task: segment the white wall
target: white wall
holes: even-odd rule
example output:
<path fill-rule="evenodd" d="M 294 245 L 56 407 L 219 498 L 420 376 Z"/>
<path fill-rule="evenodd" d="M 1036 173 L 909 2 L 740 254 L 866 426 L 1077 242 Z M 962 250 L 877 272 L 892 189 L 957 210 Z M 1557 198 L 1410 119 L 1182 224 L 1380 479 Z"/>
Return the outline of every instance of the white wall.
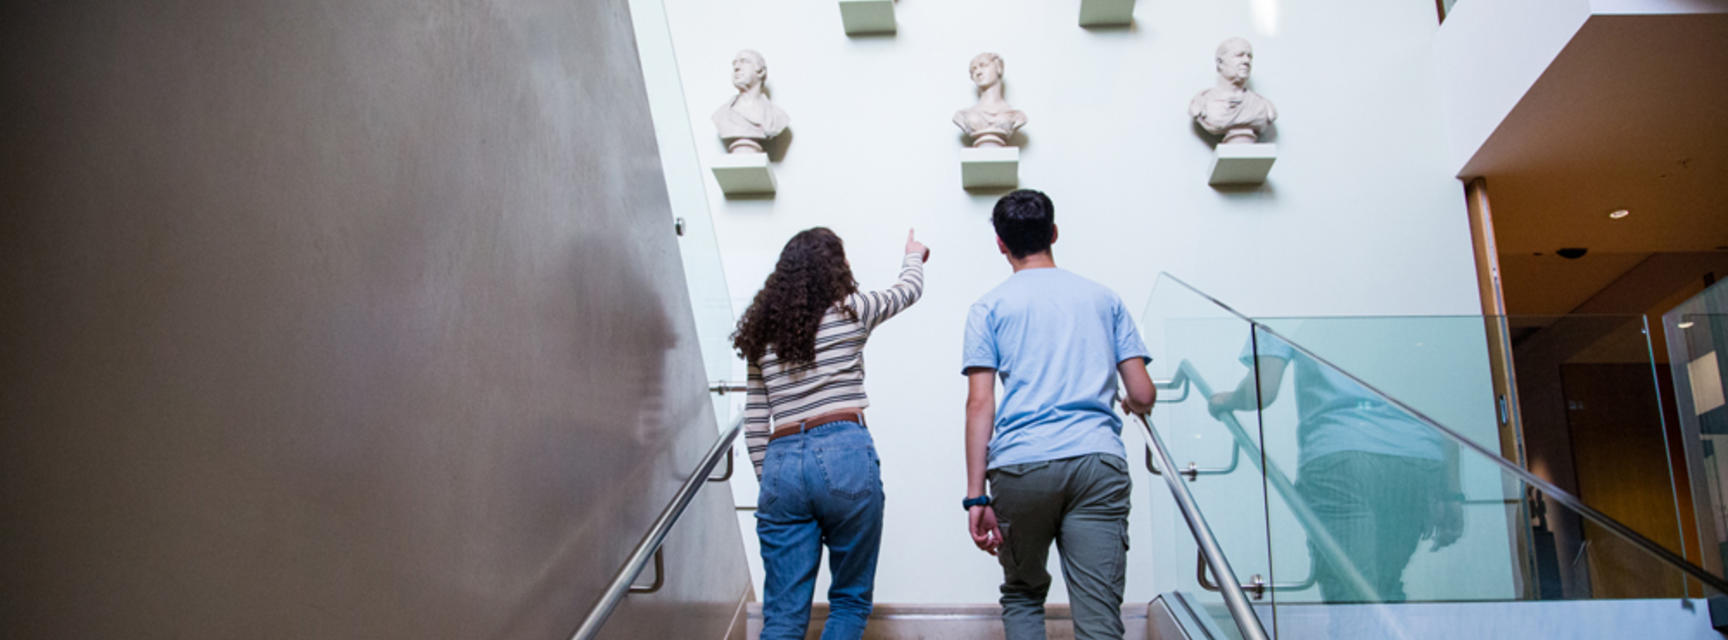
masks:
<path fill-rule="evenodd" d="M 1434 43 L 1434 73 L 1439 83 L 1451 138 L 1447 153 L 1449 168 L 1460 172 L 1590 16 L 1590 0 L 1525 0 L 1508 2 L 1493 0 L 1464 0 L 1451 10 Z"/>
<path fill-rule="evenodd" d="M 1466 165 L 1587 21 L 1599 16 L 1720 13 L 1728 11 L 1728 0 L 1467 0 L 1452 9 L 1434 42 L 1434 75 L 1438 80 L 1450 137 L 1447 156 L 1452 169 L 1468 177 L 1479 171 Z"/>
<path fill-rule="evenodd" d="M 826 224 L 846 239 L 853 268 L 866 288 L 890 283 L 908 226 L 933 248 L 925 300 L 878 331 L 868 348 L 871 427 L 881 452 L 888 495 L 887 530 L 877 584 L 878 602 L 994 602 L 1001 574 L 993 559 L 971 548 L 957 503 L 964 489 L 961 447 L 963 380 L 958 371 L 961 326 L 967 305 L 1010 273 L 994 247 L 987 215 L 998 194 L 968 194 L 959 185 L 959 135 L 948 118 L 974 100 L 966 62 L 979 51 L 998 51 L 1006 60 L 1007 98 L 1030 116 L 1021 169 L 1022 185 L 1044 190 L 1055 199 L 1062 236 L 1055 253 L 1061 265 L 1117 289 L 1133 310 L 1143 307 L 1157 272 L 1169 271 L 1249 313 L 1270 315 L 1479 313 L 1461 186 L 1452 176 L 1429 54 L 1437 24 L 1431 2 L 1372 0 L 1308 4 L 1258 0 L 1203 2 L 1142 1 L 1133 30 L 1087 31 L 1076 26 L 1077 2 L 1038 0 L 951 0 L 899 2 L 897 36 L 848 38 L 841 31 L 836 3 L 813 0 L 663 0 L 688 107 L 684 127 L 693 127 L 703 164 L 723 153 L 707 116 L 730 95 L 729 60 L 739 48 L 756 48 L 767 56 L 771 95 L 792 116 L 792 141 L 774 167 L 780 192 L 770 199 L 726 199 L 708 178 L 707 197 L 735 309 L 742 310 L 768 273 L 784 240 L 799 229 Z M 1257 49 L 1253 87 L 1278 105 L 1280 158 L 1264 188 L 1223 193 L 1206 185 L 1211 150 L 1184 115 L 1190 96 L 1213 83 L 1212 51 L 1231 34 L 1251 38 Z M 1136 481 L 1129 601 L 1152 598 L 1152 556 L 1171 524 L 1151 525 L 1150 493 L 1165 491 L 1141 473 Z"/>

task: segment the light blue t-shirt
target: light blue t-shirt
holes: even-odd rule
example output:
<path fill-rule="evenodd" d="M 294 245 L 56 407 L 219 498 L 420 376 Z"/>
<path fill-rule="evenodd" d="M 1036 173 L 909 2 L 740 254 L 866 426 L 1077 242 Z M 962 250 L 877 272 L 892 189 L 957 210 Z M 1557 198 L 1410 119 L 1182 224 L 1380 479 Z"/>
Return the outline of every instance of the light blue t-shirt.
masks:
<path fill-rule="evenodd" d="M 1257 356 L 1263 358 L 1277 358 L 1294 364 L 1298 419 L 1298 468 L 1329 454 L 1344 452 L 1362 452 L 1439 461 L 1444 460 L 1444 438 L 1436 431 L 1334 369 L 1322 365 L 1274 336 L 1261 334 Z M 1255 345 L 1252 341 L 1244 346 L 1240 360 L 1252 370 Z"/>
<path fill-rule="evenodd" d="M 1117 392 L 1117 364 L 1130 358 L 1151 359 L 1126 308 L 1116 294 L 1101 285 L 1056 267 L 1020 270 L 971 306 L 966 323 L 962 371 L 978 368 L 995 369 L 1004 388 L 989 446 L 988 468 L 1101 453 L 1127 458 L 1120 434 L 1122 425 L 1112 405 Z"/>

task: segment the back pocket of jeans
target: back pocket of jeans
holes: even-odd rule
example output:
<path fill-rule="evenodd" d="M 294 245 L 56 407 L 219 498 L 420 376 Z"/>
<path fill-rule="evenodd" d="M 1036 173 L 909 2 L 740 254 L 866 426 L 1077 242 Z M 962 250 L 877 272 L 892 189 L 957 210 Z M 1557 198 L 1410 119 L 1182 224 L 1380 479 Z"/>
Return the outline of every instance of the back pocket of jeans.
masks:
<path fill-rule="evenodd" d="M 878 489 L 880 481 L 879 463 L 874 448 L 866 447 L 861 449 L 816 449 L 815 455 L 824 477 L 829 494 L 845 498 L 859 498 L 869 495 Z"/>

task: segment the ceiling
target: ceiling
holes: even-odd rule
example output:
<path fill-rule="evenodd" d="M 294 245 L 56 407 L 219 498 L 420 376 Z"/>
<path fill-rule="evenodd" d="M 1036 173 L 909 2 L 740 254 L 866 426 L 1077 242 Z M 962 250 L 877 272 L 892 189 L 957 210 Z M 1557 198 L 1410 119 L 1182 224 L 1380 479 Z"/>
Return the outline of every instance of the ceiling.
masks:
<path fill-rule="evenodd" d="M 1568 313 L 1578 308 L 1604 287 L 1651 255 L 1647 253 L 1618 253 L 1592 252 L 1577 260 L 1567 260 L 1547 251 L 1539 256 L 1528 253 L 1505 253 L 1500 256 L 1503 296 L 1508 302 L 1508 311 L 1515 314 L 1555 315 Z"/>
<path fill-rule="evenodd" d="M 1598 15 L 1590 18 L 1470 161 L 1461 175 L 1486 178 L 1509 307 L 1521 313 L 1563 313 L 1571 310 L 1652 253 L 1728 251 L 1728 14 Z M 1558 248 L 1588 248 L 1585 259 L 1567 260 L 1553 255 Z M 1616 221 L 1607 213 L 1624 207 L 1632 214 Z"/>

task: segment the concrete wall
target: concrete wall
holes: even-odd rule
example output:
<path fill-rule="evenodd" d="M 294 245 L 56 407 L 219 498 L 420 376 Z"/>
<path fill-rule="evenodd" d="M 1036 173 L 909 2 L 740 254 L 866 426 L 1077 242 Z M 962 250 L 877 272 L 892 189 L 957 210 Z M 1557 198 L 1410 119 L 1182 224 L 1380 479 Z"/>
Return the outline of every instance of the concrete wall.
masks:
<path fill-rule="evenodd" d="M 0 17 L 0 78 L 4 78 L 0 236 L 0 424 L 0 634 L 9 637 L 566 637 L 715 434 L 628 15 L 623 2 L 402 3 L 197 1 L 173 3 L 70 2 L 7 8 Z M 617 637 L 719 637 L 748 589 L 728 490 L 711 484 L 667 544 L 667 590 L 629 599 L 608 628 Z"/>

